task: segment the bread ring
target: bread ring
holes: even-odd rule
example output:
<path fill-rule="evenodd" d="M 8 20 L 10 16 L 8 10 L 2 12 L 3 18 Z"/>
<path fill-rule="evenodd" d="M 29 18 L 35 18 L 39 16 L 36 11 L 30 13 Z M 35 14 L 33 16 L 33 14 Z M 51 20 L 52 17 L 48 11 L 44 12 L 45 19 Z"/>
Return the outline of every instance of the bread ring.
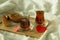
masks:
<path fill-rule="evenodd" d="M 23 17 L 23 16 L 17 13 L 12 13 L 14 14 L 8 14 L 8 15 L 10 19 L 11 20 L 15 22 L 19 22 L 21 20 L 19 19 Z"/>
<path fill-rule="evenodd" d="M 2 20 L 2 24 L 5 26 L 10 26 L 10 22 L 11 21 L 7 20 L 6 16 L 3 16 L 1 22 Z"/>

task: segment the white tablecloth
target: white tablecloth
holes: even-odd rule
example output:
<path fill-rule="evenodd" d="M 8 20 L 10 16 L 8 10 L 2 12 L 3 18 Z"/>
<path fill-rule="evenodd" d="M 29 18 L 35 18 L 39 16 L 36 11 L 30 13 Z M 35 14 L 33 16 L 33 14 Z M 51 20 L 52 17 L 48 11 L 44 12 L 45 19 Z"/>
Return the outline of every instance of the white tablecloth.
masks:
<path fill-rule="evenodd" d="M 0 30 L 0 40 L 60 40 L 60 30 L 59 32 L 60 28 L 59 30 L 60 26 L 60 15 L 57 14 L 60 14 L 59 9 L 60 9 L 59 6 L 60 1 L 58 0 L 7 0 L 9 1 L 6 0 L 6 3 L 5 0 L 1 0 L 0 3 L 1 3 L 0 6 L 0 17 L 4 14 L 11 12 L 17 12 L 21 14 L 26 16 L 30 15 L 30 17 L 31 17 L 35 18 L 35 14 L 36 16 L 35 11 L 36 9 L 40 9 L 45 11 L 44 16 L 45 14 L 45 19 L 51 21 L 52 23 L 52 24 L 48 26 L 48 28 L 45 33 L 40 37 L 42 38 L 36 39 L 38 38 L 27 37 L 23 35 L 20 35 L 8 32 Z M 26 15 L 26 14 L 27 14 L 28 15 Z M 57 15 L 58 15 L 58 16 L 57 17 Z"/>

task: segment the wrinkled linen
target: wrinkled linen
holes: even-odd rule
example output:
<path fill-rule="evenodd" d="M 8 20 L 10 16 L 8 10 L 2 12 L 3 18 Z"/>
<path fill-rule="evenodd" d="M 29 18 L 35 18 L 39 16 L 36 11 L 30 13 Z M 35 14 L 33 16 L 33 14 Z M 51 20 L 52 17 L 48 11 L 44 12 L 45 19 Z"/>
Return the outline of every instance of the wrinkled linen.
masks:
<path fill-rule="evenodd" d="M 35 11 L 38 9 L 44 10 L 45 11 L 44 15 L 45 19 L 50 21 L 52 23 L 50 24 L 49 25 L 47 29 L 43 35 L 38 39 L 37 38 L 27 37 L 24 35 L 15 34 L 10 32 L 0 30 L 0 40 L 60 40 L 60 28 L 59 30 L 60 26 L 60 17 L 59 13 L 60 15 L 59 8 L 60 10 L 59 5 L 60 1 L 58 0 L 5 0 L 7 1 L 1 0 L 0 3 L 1 1 L 0 8 L 0 17 L 5 14 L 13 12 L 15 12 L 19 13 L 24 16 L 28 16 L 35 18 L 36 16 L 36 15 Z M 26 15 L 26 14 L 27 14 L 28 15 Z M 49 22 L 48 21 L 48 23 L 49 23 Z M 32 26 L 33 26 L 33 25 L 32 24 Z"/>

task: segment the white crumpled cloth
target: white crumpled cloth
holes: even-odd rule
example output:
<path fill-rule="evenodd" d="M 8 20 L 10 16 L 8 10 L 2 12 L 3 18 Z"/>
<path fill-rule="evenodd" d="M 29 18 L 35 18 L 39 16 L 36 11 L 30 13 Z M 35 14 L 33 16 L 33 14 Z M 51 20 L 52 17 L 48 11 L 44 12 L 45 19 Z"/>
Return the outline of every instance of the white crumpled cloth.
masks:
<path fill-rule="evenodd" d="M 60 11 L 59 13 L 60 7 L 59 9 L 60 0 L 0 0 L 0 17 L 5 14 L 11 12 L 17 12 L 25 16 L 28 16 L 31 15 L 29 16 L 35 18 L 36 14 L 36 12 L 35 14 L 36 9 L 40 9 L 45 11 L 44 16 L 45 14 L 45 19 L 51 21 L 52 22 L 48 27 L 48 28 L 42 36 L 38 39 L 37 38 L 27 37 L 23 35 L 20 35 L 8 32 L 0 30 L 0 40 L 60 40 Z M 28 15 L 26 15 L 26 14 L 27 14 Z"/>

